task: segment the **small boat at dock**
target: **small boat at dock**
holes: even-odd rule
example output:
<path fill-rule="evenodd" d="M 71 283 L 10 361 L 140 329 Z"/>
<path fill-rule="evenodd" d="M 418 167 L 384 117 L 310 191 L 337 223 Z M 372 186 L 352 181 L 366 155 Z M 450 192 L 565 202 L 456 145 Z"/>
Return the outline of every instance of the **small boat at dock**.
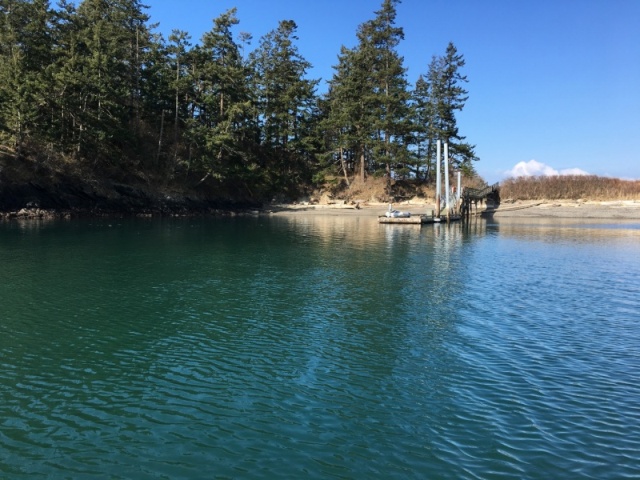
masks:
<path fill-rule="evenodd" d="M 378 218 L 379 223 L 388 224 L 425 224 L 442 223 L 459 220 L 461 218 L 457 215 L 452 215 L 441 217 L 436 217 L 432 211 L 431 215 L 417 214 L 395 210 L 394 210 L 390 204 L 387 211 L 384 215 L 380 215 Z"/>
<path fill-rule="evenodd" d="M 397 210 L 393 210 L 385 213 L 385 217 L 390 218 L 407 218 L 411 217 L 411 213 L 409 212 L 402 212 Z"/>
<path fill-rule="evenodd" d="M 404 212 L 393 209 L 391 204 L 389 204 L 389 206 L 388 210 L 385 214 L 385 217 L 390 218 L 410 218 L 412 213 L 408 212 Z"/>

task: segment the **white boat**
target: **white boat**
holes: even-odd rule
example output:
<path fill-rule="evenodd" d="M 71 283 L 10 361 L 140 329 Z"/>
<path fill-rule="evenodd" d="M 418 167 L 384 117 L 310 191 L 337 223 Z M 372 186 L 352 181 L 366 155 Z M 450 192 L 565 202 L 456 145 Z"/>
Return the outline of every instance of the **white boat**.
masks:
<path fill-rule="evenodd" d="M 407 218 L 411 216 L 410 212 L 404 212 L 396 210 L 392 210 L 392 208 L 390 204 L 388 210 L 385 214 L 386 217 L 391 218 Z"/>

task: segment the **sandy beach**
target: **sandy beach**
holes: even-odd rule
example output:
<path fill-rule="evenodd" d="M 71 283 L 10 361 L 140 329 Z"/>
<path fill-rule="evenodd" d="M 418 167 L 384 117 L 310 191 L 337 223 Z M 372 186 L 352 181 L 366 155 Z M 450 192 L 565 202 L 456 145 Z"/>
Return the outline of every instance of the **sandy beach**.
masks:
<path fill-rule="evenodd" d="M 498 218 L 510 218 L 527 217 L 532 218 L 613 219 L 640 219 L 640 200 L 614 201 L 505 201 L 497 209 L 488 209 L 484 206 L 478 206 L 478 211 Z M 311 204 L 307 203 L 293 204 L 275 204 L 266 208 L 264 212 L 273 215 L 318 215 L 376 217 L 382 215 L 387 211 L 389 204 L 367 202 L 356 204 L 335 203 L 331 204 Z M 393 209 L 409 212 L 414 215 L 423 214 L 430 215 L 436 209 L 433 203 L 411 201 L 392 204 Z"/>

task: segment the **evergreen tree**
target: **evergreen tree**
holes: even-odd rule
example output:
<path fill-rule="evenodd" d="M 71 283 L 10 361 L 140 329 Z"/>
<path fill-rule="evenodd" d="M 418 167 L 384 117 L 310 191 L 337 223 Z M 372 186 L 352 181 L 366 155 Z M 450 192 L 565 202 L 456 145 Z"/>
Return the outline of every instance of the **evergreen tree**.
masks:
<path fill-rule="evenodd" d="M 463 58 L 451 43 L 442 57 L 434 57 L 427 73 L 417 80 L 410 104 L 403 60 L 396 50 L 403 38 L 403 30 L 395 25 L 398 0 L 384 0 L 373 18 L 357 27 L 355 48 L 342 47 L 328 93 L 319 100 L 314 92 L 318 81 L 306 79 L 310 65 L 296 48 L 296 23 L 288 19 L 261 39 L 257 49 L 246 57 L 244 51 L 252 36 L 242 32 L 237 43 L 231 33 L 239 22 L 234 8 L 214 19 L 213 29 L 202 36 L 201 44 L 191 48 L 189 33 L 174 29 L 167 42 L 153 28 L 140 0 L 81 0 L 58 0 L 57 8 L 51 10 L 48 0 L 0 0 L 0 141 L 21 155 L 36 158 L 40 152 L 59 152 L 90 167 L 100 166 L 102 175 L 118 174 L 153 179 L 177 180 L 179 171 L 185 175 L 180 180 L 219 190 L 221 196 L 240 189 L 260 195 L 270 192 L 294 193 L 309 182 L 320 167 L 342 173 L 347 181 L 356 174 L 364 181 L 366 174 L 385 174 L 387 178 L 428 175 L 435 159 L 435 139 L 447 140 L 454 165 L 472 173 L 475 150 L 458 131 L 456 116 L 468 98 Z"/>
<path fill-rule="evenodd" d="M 414 95 L 418 118 L 423 121 L 426 129 L 427 143 L 427 149 L 430 159 L 435 160 L 434 142 L 438 139 L 449 143 L 449 154 L 452 160 L 452 167 L 461 169 L 469 176 L 475 172 L 472 162 L 478 160 L 474 152 L 475 146 L 463 141 L 467 138 L 460 135 L 456 119 L 456 112 L 462 111 L 468 98 L 468 93 L 461 85 L 469 80 L 460 71 L 465 64 L 463 56 L 459 54 L 453 43 L 449 43 L 444 56 L 432 58 L 426 77 L 419 77 Z"/>
<path fill-rule="evenodd" d="M 47 98 L 50 88 L 49 67 L 51 60 L 53 47 L 51 34 L 52 14 L 47 0 L 0 0 L 0 127 L 20 156 L 26 139 L 47 138 L 48 122 Z"/>
<path fill-rule="evenodd" d="M 126 154 L 130 160 L 136 153 L 135 149 L 140 119 L 142 76 L 144 58 L 151 45 L 151 33 L 146 24 L 148 17 L 143 11 L 144 6 L 137 0 L 84 0 L 79 6 L 77 12 L 78 31 L 77 42 L 78 51 L 76 68 L 83 74 L 77 79 L 80 83 L 77 89 L 80 93 L 77 129 L 77 150 L 84 156 L 116 162 Z"/>
<path fill-rule="evenodd" d="M 375 19 L 364 24 L 359 33 L 361 53 L 366 57 L 371 68 L 372 98 L 375 114 L 372 125 L 374 129 L 373 153 L 376 165 L 384 164 L 387 178 L 391 178 L 391 163 L 398 164 L 407 160 L 407 151 L 403 139 L 410 129 L 407 122 L 409 93 L 402 59 L 395 50 L 404 36 L 402 28 L 395 27 L 396 9 L 399 0 L 384 0 L 381 10 L 377 11 Z"/>
<path fill-rule="evenodd" d="M 261 128 L 261 145 L 267 163 L 263 164 L 275 177 L 272 182 L 282 186 L 299 182 L 308 176 L 313 154 L 307 141 L 311 131 L 310 122 L 312 121 L 317 81 L 304 78 L 311 65 L 300 54 L 295 44 L 297 25 L 292 20 L 280 21 L 278 28 L 264 36 L 260 41 L 259 48 L 251 54 L 251 64 L 254 70 L 254 82 L 258 104 L 258 118 Z"/>
<path fill-rule="evenodd" d="M 192 98 L 191 79 L 189 73 L 191 58 L 188 49 L 191 45 L 189 41 L 191 38 L 187 32 L 179 30 L 174 30 L 169 37 L 170 43 L 167 50 L 170 59 L 169 63 L 169 67 L 172 73 L 169 83 L 173 96 L 173 162 L 175 166 L 178 162 L 178 153 L 180 149 L 182 126 L 188 117 L 188 99 Z M 163 122 L 165 110 L 161 111 L 161 119 Z"/>
<path fill-rule="evenodd" d="M 408 105 L 409 96 L 403 61 L 396 49 L 403 37 L 403 30 L 395 26 L 397 0 L 385 0 L 374 19 L 360 25 L 357 32 L 358 44 L 354 49 L 343 48 L 330 85 L 329 102 L 330 113 L 326 125 L 334 132 L 335 144 L 342 160 L 347 148 L 352 157 L 359 157 L 359 175 L 364 181 L 365 171 L 377 171 L 382 167 L 390 181 L 393 168 L 401 167 L 409 158 L 405 140 L 409 132 Z"/>
<path fill-rule="evenodd" d="M 434 105 L 431 101 L 431 85 L 427 79 L 421 74 L 416 82 L 412 97 L 411 110 L 411 117 L 413 125 L 411 143 L 413 147 L 412 154 L 414 160 L 412 163 L 416 177 L 420 178 L 423 172 L 425 180 L 429 178 L 432 170 L 432 165 L 436 155 L 435 146 L 435 139 L 439 134 L 435 132 L 434 123 Z"/>
<path fill-rule="evenodd" d="M 63 152 L 70 152 L 77 143 L 76 132 L 76 121 L 81 110 L 79 100 L 79 87 L 82 81 L 82 72 L 78 69 L 79 59 L 78 37 L 79 27 L 76 20 L 76 10 L 73 3 L 61 0 L 54 14 L 52 33 L 54 39 L 52 71 L 52 86 L 49 97 L 52 113 L 51 131 L 57 140 L 57 147 Z"/>
<path fill-rule="evenodd" d="M 197 154 L 198 165 L 206 174 L 220 182 L 235 181 L 244 175 L 245 168 L 252 162 L 252 150 L 251 143 L 254 129 L 251 96 L 248 81 L 249 73 L 242 58 L 238 44 L 233 39 L 232 28 L 239 23 L 234 8 L 216 18 L 212 30 L 204 34 L 201 46 L 196 50 L 194 63 L 197 64 L 195 110 L 190 134 L 192 140 L 198 145 Z"/>
<path fill-rule="evenodd" d="M 339 58 L 338 66 L 333 67 L 336 71 L 329 85 L 329 90 L 325 104 L 328 112 L 324 120 L 323 125 L 331 156 L 338 159 L 341 168 L 348 182 L 348 174 L 355 173 L 356 165 L 359 165 L 358 173 L 362 181 L 364 181 L 366 166 L 366 157 L 371 136 L 369 126 L 373 120 L 370 115 L 372 111 L 367 102 L 370 98 L 368 71 L 366 62 L 358 50 L 350 50 L 343 46 Z"/>

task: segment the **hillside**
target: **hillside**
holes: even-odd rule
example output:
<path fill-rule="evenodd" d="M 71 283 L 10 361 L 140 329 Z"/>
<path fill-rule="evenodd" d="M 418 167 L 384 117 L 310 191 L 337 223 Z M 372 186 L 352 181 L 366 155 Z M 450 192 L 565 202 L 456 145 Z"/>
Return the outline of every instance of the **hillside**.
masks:
<path fill-rule="evenodd" d="M 0 152 L 0 215 L 6 218 L 19 217 L 56 217 L 108 215 L 186 215 L 225 212 L 257 207 L 260 203 L 241 192 L 215 191 L 208 182 L 203 182 L 198 186 L 196 179 L 192 182 L 195 186 L 186 189 L 187 183 L 165 183 L 133 175 L 125 175 L 120 172 L 97 172 L 90 168 L 79 168 L 77 164 L 66 164 L 59 159 L 48 162 L 37 160 L 18 159 L 5 150 Z"/>

